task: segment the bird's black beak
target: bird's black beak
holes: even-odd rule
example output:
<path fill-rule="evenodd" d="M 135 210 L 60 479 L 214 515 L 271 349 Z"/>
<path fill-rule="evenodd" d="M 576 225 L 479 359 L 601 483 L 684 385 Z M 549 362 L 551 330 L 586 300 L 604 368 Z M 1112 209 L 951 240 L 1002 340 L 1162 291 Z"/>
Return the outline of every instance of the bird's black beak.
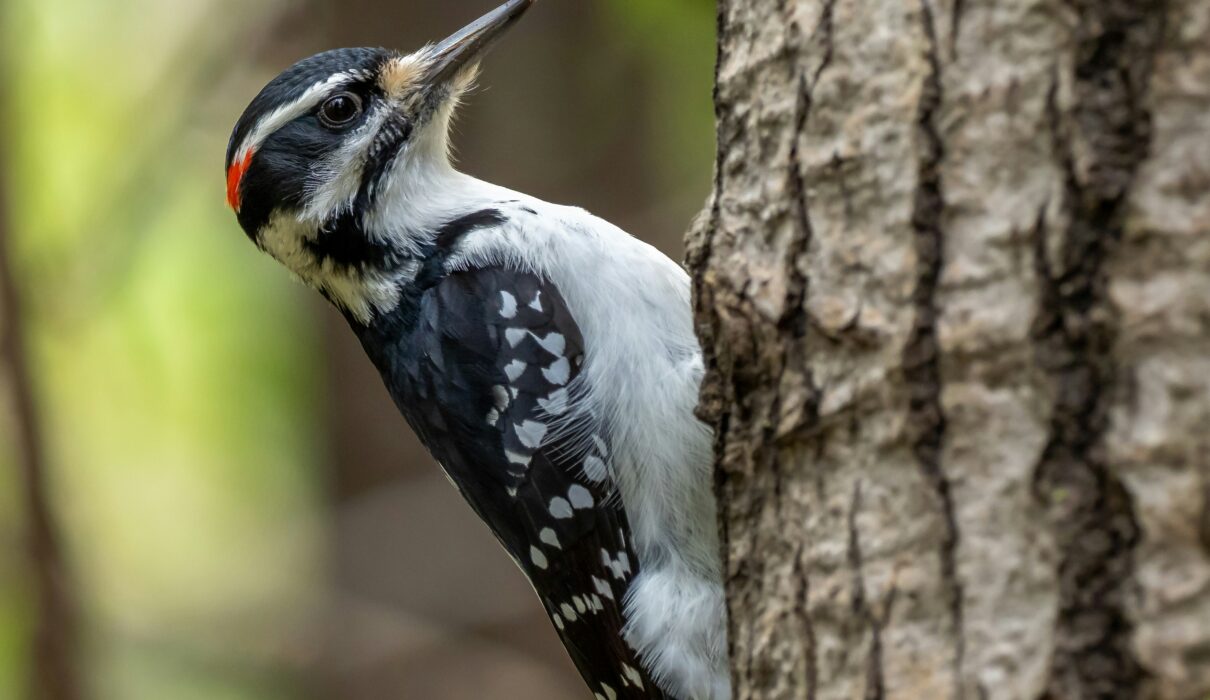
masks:
<path fill-rule="evenodd" d="M 472 64 L 479 58 L 534 4 L 535 0 L 511 0 L 472 23 L 435 46 L 432 51 L 433 61 L 428 70 L 425 82 L 434 87 L 446 84 L 464 68 Z"/>

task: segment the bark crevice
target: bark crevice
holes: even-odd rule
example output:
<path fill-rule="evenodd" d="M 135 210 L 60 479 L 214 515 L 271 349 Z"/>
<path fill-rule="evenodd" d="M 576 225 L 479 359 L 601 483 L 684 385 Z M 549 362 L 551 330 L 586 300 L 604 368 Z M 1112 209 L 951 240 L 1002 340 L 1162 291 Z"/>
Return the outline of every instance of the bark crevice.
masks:
<path fill-rule="evenodd" d="M 966 4 L 965 0 L 953 0 L 953 4 L 951 10 L 950 35 L 950 51 L 951 59 L 957 60 L 958 55 L 958 43 L 961 32 L 963 20 L 966 8 Z"/>
<path fill-rule="evenodd" d="M 957 554 L 960 538 L 951 485 L 943 465 L 946 418 L 941 400 L 943 385 L 937 329 L 937 297 L 944 260 L 945 237 L 944 224 L 945 199 L 941 171 L 945 156 L 944 143 L 937 121 L 943 98 L 942 70 L 933 10 L 929 0 L 921 0 L 921 15 L 926 41 L 929 71 L 925 78 L 918 108 L 916 129 L 919 140 L 917 179 L 911 222 L 917 259 L 916 285 L 911 300 L 914 310 L 913 326 L 903 353 L 903 370 L 908 392 L 908 428 L 911 432 L 912 451 L 925 479 L 932 489 L 940 506 L 944 530 L 940 544 L 941 580 L 947 595 L 954 648 L 954 683 L 957 696 L 961 696 L 964 650 L 963 589 L 957 570 Z"/>
<path fill-rule="evenodd" d="M 818 666 L 817 637 L 814 624 L 809 607 L 810 581 L 807 568 L 804 564 L 805 543 L 796 552 L 794 563 L 794 573 L 803 583 L 801 597 L 796 600 L 794 608 L 802 622 L 805 641 L 808 647 L 808 653 L 806 659 L 806 700 L 815 700 L 818 692 Z"/>
<path fill-rule="evenodd" d="M 1063 176 L 1062 212 L 1064 223 L 1053 242 L 1047 212 L 1042 212 L 1034 231 L 1034 264 L 1039 291 L 1038 308 L 1031 333 L 1038 363 L 1053 391 L 1048 438 L 1034 470 L 1034 493 L 1047 510 L 1059 552 L 1058 575 L 1059 595 L 1053 656 L 1046 697 L 1137 697 L 1148 675 L 1132 650 L 1133 623 L 1127 609 L 1128 588 L 1134 572 L 1134 552 L 1141 534 L 1132 496 L 1107 462 L 1103 445 L 1119 375 L 1113 352 L 1120 322 L 1109 296 L 1106 264 L 1122 240 L 1127 196 L 1150 145 L 1151 120 L 1143 97 L 1154 55 L 1163 34 L 1162 3 L 1118 0 L 1073 0 L 1075 61 L 1071 84 L 1072 105 L 1066 110 L 1061 103 L 1061 79 L 1057 76 L 1048 95 L 1046 112 L 1052 146 Z"/>
<path fill-rule="evenodd" d="M 882 616 L 877 615 L 870 606 L 865 590 L 864 557 L 857 520 L 861 507 L 862 498 L 861 481 L 854 484 L 847 520 L 848 537 L 847 558 L 852 577 L 851 610 L 854 619 L 861 621 L 868 628 L 870 637 L 869 648 L 866 660 L 866 684 L 863 696 L 866 700 L 881 700 L 885 697 L 886 689 L 882 634 L 893 601 L 894 589 L 888 597 L 887 610 Z"/>

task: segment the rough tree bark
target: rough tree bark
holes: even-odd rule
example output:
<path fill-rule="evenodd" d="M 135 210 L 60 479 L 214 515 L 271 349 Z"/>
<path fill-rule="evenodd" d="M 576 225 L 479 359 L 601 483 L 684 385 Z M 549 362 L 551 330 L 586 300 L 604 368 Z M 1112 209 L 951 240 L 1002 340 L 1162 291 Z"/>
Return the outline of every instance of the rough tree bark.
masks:
<path fill-rule="evenodd" d="M 719 147 L 714 198 L 690 237 L 689 265 L 696 278 L 696 310 L 708 367 L 701 414 L 717 428 L 717 481 L 729 596 L 731 656 L 738 698 L 1207 698 L 1210 684 L 1210 3 L 1199 0 L 721 0 L 717 96 Z"/>

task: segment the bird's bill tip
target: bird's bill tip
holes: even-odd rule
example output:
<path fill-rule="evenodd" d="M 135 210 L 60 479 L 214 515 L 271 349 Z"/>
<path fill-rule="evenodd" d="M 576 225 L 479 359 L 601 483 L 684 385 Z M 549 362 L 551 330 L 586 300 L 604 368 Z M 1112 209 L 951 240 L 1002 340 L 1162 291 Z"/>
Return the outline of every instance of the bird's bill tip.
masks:
<path fill-rule="evenodd" d="M 434 85 L 443 84 L 459 73 L 461 69 L 476 62 L 537 0 L 510 0 L 476 20 L 438 44 L 433 48 L 429 82 Z"/>

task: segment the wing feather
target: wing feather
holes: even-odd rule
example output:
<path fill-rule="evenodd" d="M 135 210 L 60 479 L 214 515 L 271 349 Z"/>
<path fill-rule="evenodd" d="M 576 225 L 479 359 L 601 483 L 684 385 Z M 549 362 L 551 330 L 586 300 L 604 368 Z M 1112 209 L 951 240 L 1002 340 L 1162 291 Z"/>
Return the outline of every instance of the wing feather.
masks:
<path fill-rule="evenodd" d="M 624 639 L 626 591 L 638 570 L 638 559 L 631 547 L 628 522 L 608 469 L 609 442 L 601 424 L 577 399 L 577 381 L 584 358 L 584 340 L 562 296 L 552 284 L 532 274 L 496 267 L 455 272 L 421 295 L 414 325 L 397 347 L 399 355 L 392 391 L 413 428 L 530 580 L 577 667 L 598 698 L 665 698 Z"/>

